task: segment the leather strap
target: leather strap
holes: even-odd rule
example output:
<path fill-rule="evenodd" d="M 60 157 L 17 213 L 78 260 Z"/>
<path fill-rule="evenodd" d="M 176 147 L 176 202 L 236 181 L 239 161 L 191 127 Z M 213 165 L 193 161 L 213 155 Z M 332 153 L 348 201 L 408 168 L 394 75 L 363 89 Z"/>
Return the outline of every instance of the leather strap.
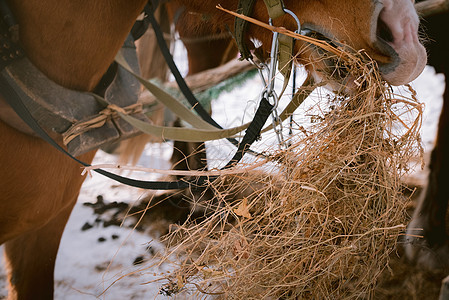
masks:
<path fill-rule="evenodd" d="M 269 16 L 271 19 L 275 19 L 284 15 L 285 14 L 284 9 L 283 1 L 281 0 L 264 0 L 266 6 L 268 11 Z"/>
<path fill-rule="evenodd" d="M 281 96 L 285 90 L 287 86 L 292 72 L 293 60 L 294 39 L 291 37 L 281 34 L 280 33 L 278 40 L 279 45 L 278 52 L 278 69 L 284 78 L 283 87 L 280 94 Z"/>
<path fill-rule="evenodd" d="M 247 130 L 245 135 L 240 143 L 237 151 L 232 159 L 228 163 L 223 169 L 229 168 L 233 166 L 239 162 L 243 156 L 249 149 L 252 143 L 260 138 L 260 134 L 262 130 L 263 126 L 270 115 L 274 107 L 270 104 L 268 100 L 264 98 L 262 98 L 253 120 L 249 126 Z"/>
<path fill-rule="evenodd" d="M 246 37 L 245 37 L 247 29 L 249 23 L 247 21 L 240 18 L 235 18 L 234 25 L 234 37 L 236 41 L 241 57 L 239 58 L 242 60 L 252 59 L 253 57 L 247 45 Z M 253 10 L 254 5 L 257 0 L 240 0 L 238 4 L 238 8 L 237 12 L 244 15 L 251 15 Z"/>
<path fill-rule="evenodd" d="M 58 150 L 85 167 L 90 166 L 90 165 L 78 159 L 70 154 L 50 137 L 42 128 L 32 116 L 17 94 L 14 89 L 13 90 L 4 78 L 2 73 L 0 73 L 0 91 L 3 97 L 28 126 L 34 130 L 41 138 L 53 146 Z M 105 176 L 124 184 L 145 189 L 159 189 L 163 190 L 176 189 L 182 189 L 188 187 L 188 183 L 184 181 L 166 182 L 142 181 L 124 177 L 99 169 L 95 169 L 94 171 Z"/>
<path fill-rule="evenodd" d="M 234 21 L 234 37 L 241 55 L 240 59 L 243 60 L 248 59 L 252 59 L 253 57 L 250 51 L 247 46 L 246 35 L 247 28 L 249 23 L 241 18 L 236 17 Z M 267 8 L 270 19 L 275 19 L 285 14 L 284 9 L 283 0 L 263 0 Z M 239 0 L 237 12 L 244 15 L 249 16 L 251 15 L 255 4 L 257 0 Z"/>
<path fill-rule="evenodd" d="M 145 6 L 144 10 L 148 15 L 149 20 L 152 26 L 155 33 L 156 38 L 161 51 L 182 93 L 195 111 L 199 114 L 203 120 L 217 128 L 223 129 L 220 125 L 213 120 L 210 115 L 203 107 L 198 101 L 189 88 L 184 80 L 177 67 L 175 63 L 163 36 L 163 34 L 157 21 L 154 16 L 154 12 L 158 5 L 158 0 L 150 0 L 146 6 Z M 230 143 L 237 147 L 239 143 L 236 139 L 230 138 L 226 138 Z M 247 151 L 255 155 L 261 155 L 251 150 Z"/>
<path fill-rule="evenodd" d="M 86 167 L 92 166 L 73 156 L 52 139 L 47 133 L 36 121 L 21 100 L 14 89 L 13 90 L 3 76 L 3 71 L 0 75 L 0 92 L 4 98 L 14 110 L 26 123 L 31 128 L 44 140 L 53 146 L 58 150 L 77 162 Z M 203 185 L 207 181 L 211 181 L 217 178 L 201 176 L 194 180 L 188 181 L 184 180 L 172 181 L 144 181 L 128 178 L 100 169 L 94 169 L 94 171 L 114 180 L 127 185 L 144 189 L 164 190 L 181 189 L 189 187 L 195 187 Z M 266 99 L 262 99 L 256 114 L 238 148 L 237 152 L 231 160 L 226 166 L 227 169 L 237 163 L 242 157 L 244 153 L 259 136 L 262 127 L 270 115 L 273 107 Z"/>

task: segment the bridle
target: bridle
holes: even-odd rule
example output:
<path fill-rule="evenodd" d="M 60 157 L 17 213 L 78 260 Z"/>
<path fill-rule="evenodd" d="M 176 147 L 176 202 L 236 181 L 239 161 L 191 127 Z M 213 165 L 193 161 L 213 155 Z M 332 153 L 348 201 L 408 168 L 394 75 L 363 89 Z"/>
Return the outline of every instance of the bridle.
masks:
<path fill-rule="evenodd" d="M 287 86 L 291 74 L 293 73 L 293 81 L 295 81 L 296 72 L 292 72 L 292 67 L 293 63 L 291 61 L 292 54 L 294 47 L 294 40 L 285 36 L 279 37 L 279 32 L 273 32 L 272 45 L 270 53 L 270 66 L 264 63 L 259 65 L 251 59 L 252 63 L 258 66 L 259 73 L 265 87 L 262 93 L 262 97 L 268 99 L 273 106 L 272 114 L 272 126 L 277 138 L 278 144 L 280 149 L 284 149 L 288 148 L 283 133 L 282 121 L 279 116 L 278 111 L 279 99 Z M 279 96 L 274 89 L 276 76 L 275 71 L 278 64 L 278 68 L 284 77 L 284 85 Z M 296 33 L 301 33 L 301 25 L 297 16 L 291 11 L 284 8 L 283 11 L 293 17 L 297 25 Z M 268 77 L 265 79 L 263 72 L 264 68 L 268 73 Z M 269 23 L 272 26 L 272 20 L 270 16 Z M 295 87 L 293 87 L 293 95 L 295 92 Z M 286 49 L 278 49 L 282 47 Z"/>
<path fill-rule="evenodd" d="M 248 151 L 251 144 L 258 139 L 261 131 L 266 121 L 278 103 L 278 96 L 274 90 L 274 69 L 278 60 L 276 54 L 273 54 L 268 79 L 264 79 L 267 88 L 263 91 L 260 103 L 253 120 L 248 127 L 244 136 L 240 142 L 233 139 L 229 139 L 231 143 L 237 146 L 237 151 L 232 159 L 226 165 L 224 169 L 230 168 L 240 161 L 244 154 Z M 148 24 L 152 25 L 158 39 L 158 43 L 179 86 L 181 91 L 198 114 L 207 122 L 218 128 L 222 128 L 210 116 L 208 112 L 201 106 L 184 81 L 174 63 L 163 36 L 155 19 L 153 13 L 158 4 L 156 0 L 146 5 L 144 19 L 137 22 L 133 29 L 133 36 L 137 38 L 145 32 Z M 91 166 L 74 157 L 52 139 L 40 126 L 20 99 L 16 91 L 0 76 L 0 92 L 17 114 L 44 140 L 85 167 Z M 0 12 L 9 32 L 4 32 L 0 37 L 0 54 L 6 53 L 4 61 L 1 55 L 0 68 L 3 68 L 25 55 L 15 34 L 18 26 L 5 0 L 0 0 Z M 124 184 L 140 188 L 164 190 L 203 187 L 206 182 L 214 181 L 217 177 L 200 176 L 192 180 L 164 181 L 142 181 L 124 177 L 99 169 L 92 170 Z M 276 17 L 281 13 L 294 13 L 284 10 L 281 0 L 264 0 L 268 7 L 273 8 L 269 12 L 271 17 Z M 273 115 L 273 128 L 282 123 L 278 115 Z M 273 47 L 277 47 L 279 35 L 273 34 Z M 284 143 L 282 135 L 278 134 L 283 130 L 278 128 L 276 132 L 280 141 Z M 300 28 L 299 20 L 297 21 L 299 32 Z M 293 40 L 289 47 L 293 48 Z"/>
<path fill-rule="evenodd" d="M 234 37 L 241 55 L 240 60 L 246 59 L 253 63 L 257 68 L 265 88 L 262 92 L 262 97 L 268 99 L 273 106 L 272 115 L 272 127 L 276 135 L 279 148 L 287 148 L 288 146 L 283 135 L 283 130 L 282 121 L 277 110 L 280 98 L 285 90 L 292 74 L 293 78 L 292 95 L 296 94 L 296 71 L 293 65 L 292 59 L 295 40 L 287 36 L 274 32 L 273 33 L 270 55 L 270 64 L 256 62 L 246 43 L 246 34 L 248 23 L 246 20 L 236 17 L 234 23 Z M 268 22 L 272 26 L 272 20 L 280 17 L 286 14 L 291 16 L 294 20 L 297 26 L 295 33 L 306 35 L 310 35 L 312 31 L 306 28 L 302 28 L 301 24 L 295 13 L 285 7 L 282 0 L 264 0 L 268 12 L 269 18 Z M 237 12 L 246 16 L 251 16 L 256 0 L 239 0 Z M 280 93 L 278 95 L 274 89 L 276 74 L 276 69 L 284 78 L 284 84 Z M 264 70 L 267 74 L 267 78 L 263 75 Z"/>

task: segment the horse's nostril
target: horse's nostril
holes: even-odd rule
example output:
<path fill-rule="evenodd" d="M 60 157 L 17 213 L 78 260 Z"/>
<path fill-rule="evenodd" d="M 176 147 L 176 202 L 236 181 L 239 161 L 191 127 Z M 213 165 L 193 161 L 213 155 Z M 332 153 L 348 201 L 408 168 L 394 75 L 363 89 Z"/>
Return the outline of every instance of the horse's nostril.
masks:
<path fill-rule="evenodd" d="M 378 38 L 383 40 L 388 43 L 393 43 L 394 41 L 394 37 L 392 32 L 386 23 L 379 17 L 378 19 L 377 30 L 376 34 Z"/>

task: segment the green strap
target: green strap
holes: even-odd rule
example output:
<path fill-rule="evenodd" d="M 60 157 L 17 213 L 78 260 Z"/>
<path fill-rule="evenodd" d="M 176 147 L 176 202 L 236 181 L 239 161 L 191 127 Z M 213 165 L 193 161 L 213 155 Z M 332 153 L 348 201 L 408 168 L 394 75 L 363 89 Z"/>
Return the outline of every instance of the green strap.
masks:
<path fill-rule="evenodd" d="M 245 38 L 245 34 L 249 23 L 245 20 L 236 17 L 234 23 L 234 37 L 241 55 L 240 60 L 250 59 L 253 57 L 247 45 Z M 253 8 L 256 0 L 240 0 L 238 4 L 238 8 L 237 12 L 247 16 L 252 14 Z"/>
<path fill-rule="evenodd" d="M 172 127 L 155 126 L 130 116 L 119 113 L 123 119 L 143 132 L 149 134 L 165 139 L 179 140 L 180 141 L 200 142 L 225 138 L 233 136 L 244 130 L 248 127 L 249 123 L 236 127 L 225 130 L 207 130 Z M 310 89 L 305 89 L 307 90 L 296 93 L 291 101 L 279 116 L 282 122 L 292 115 L 296 110 L 310 94 L 312 90 Z M 313 79 L 310 77 L 304 82 L 303 87 L 310 87 L 313 83 Z M 264 133 L 272 129 L 273 125 L 271 124 L 265 128 L 260 132 Z"/>
<path fill-rule="evenodd" d="M 137 74 L 134 73 L 127 63 L 123 57 L 120 52 L 116 55 L 115 61 L 119 64 L 126 70 L 132 74 L 138 81 L 154 95 L 158 101 L 165 105 L 168 108 L 175 114 L 193 127 L 212 130 L 216 128 L 202 119 L 197 115 L 185 106 L 178 100 L 160 88 L 156 85 L 146 80 Z"/>
<path fill-rule="evenodd" d="M 120 115 L 120 117 L 144 133 L 156 136 L 164 140 L 175 140 L 187 142 L 202 142 L 204 141 L 222 139 L 232 137 L 246 129 L 247 129 L 250 123 L 245 123 L 245 124 L 227 129 L 212 129 L 214 130 L 196 128 L 196 129 L 181 127 L 157 126 L 138 119 L 129 115 L 123 113 L 119 111 L 115 111 Z M 98 102 L 104 105 L 106 108 L 109 104 L 106 99 L 96 94 L 92 94 Z"/>
<path fill-rule="evenodd" d="M 171 127 L 157 126 L 143 122 L 130 116 L 120 115 L 127 121 L 143 132 L 149 134 L 162 138 L 183 141 L 190 141 L 195 142 L 200 141 L 213 140 L 232 137 L 244 130 L 248 127 L 250 123 L 228 129 L 217 129 L 213 126 L 203 120 L 184 105 L 178 100 L 154 84 L 146 80 L 132 71 L 132 70 L 119 52 L 115 61 L 142 83 L 142 85 L 156 97 L 159 102 L 163 104 L 179 117 L 197 129 Z M 98 96 L 96 96 L 100 102 L 105 100 Z"/>
<path fill-rule="evenodd" d="M 279 44 L 278 59 L 278 71 L 282 74 L 284 78 L 284 82 L 283 87 L 279 96 L 281 96 L 285 90 L 288 84 L 291 72 L 292 72 L 293 61 L 292 60 L 293 56 L 293 52 L 294 40 L 293 38 L 282 34 L 280 34 L 278 40 Z"/>
<path fill-rule="evenodd" d="M 275 19 L 284 15 L 285 14 L 284 9 L 283 1 L 281 0 L 264 0 L 266 6 L 268 11 L 269 16 L 271 19 Z"/>
<path fill-rule="evenodd" d="M 228 129 L 218 129 L 200 119 L 207 127 L 195 126 L 196 122 L 187 122 L 197 129 L 186 128 L 158 126 L 147 123 L 128 115 L 123 114 L 119 112 L 119 114 L 123 119 L 143 132 L 149 134 L 165 139 L 176 140 L 189 142 L 197 142 L 221 139 L 235 136 L 239 133 L 248 128 L 250 123 Z M 179 112 L 178 116 L 185 121 L 185 116 L 193 120 L 200 118 L 187 108 L 179 101 L 155 85 L 147 81 L 132 71 L 120 55 L 115 58 L 117 62 L 140 81 L 147 89 L 157 97 L 164 96 L 157 99 L 163 104 L 167 106 L 172 106 L 174 110 Z M 291 101 L 279 116 L 282 121 L 286 120 L 302 103 L 312 91 L 311 87 L 314 83 L 313 79 L 310 75 L 303 84 L 302 88 L 296 93 Z M 261 131 L 264 132 L 271 130 L 274 126 L 270 125 Z M 95 95 L 101 103 L 106 101 L 102 98 Z M 302 91 L 304 87 L 308 87 L 305 92 Z"/>
<path fill-rule="evenodd" d="M 156 126 L 133 117 L 119 112 L 119 115 L 126 121 L 146 134 L 150 134 L 161 138 L 164 140 L 174 140 L 188 142 L 201 142 L 222 139 L 233 137 L 237 134 L 246 129 L 247 129 L 250 123 L 228 129 L 218 130 L 193 129 L 182 127 L 174 127 Z"/>

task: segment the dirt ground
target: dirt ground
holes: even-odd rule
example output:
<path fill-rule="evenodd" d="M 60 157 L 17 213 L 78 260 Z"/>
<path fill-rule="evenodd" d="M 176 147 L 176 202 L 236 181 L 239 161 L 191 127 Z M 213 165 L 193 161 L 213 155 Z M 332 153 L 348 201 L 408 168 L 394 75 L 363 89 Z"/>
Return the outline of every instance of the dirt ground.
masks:
<path fill-rule="evenodd" d="M 438 299 L 442 279 L 447 276 L 448 273 L 443 271 L 435 271 L 431 272 L 422 270 L 410 265 L 403 256 L 400 249 L 396 255 L 392 255 L 390 263 L 389 269 L 384 272 L 381 277 L 375 291 L 374 299 L 411 299 L 415 300 L 428 299 Z"/>
<path fill-rule="evenodd" d="M 411 299 L 415 300 L 428 299 L 438 299 L 442 280 L 449 275 L 449 270 L 438 270 L 432 271 L 424 270 L 413 265 L 407 260 L 401 243 L 398 243 L 397 251 L 391 255 L 389 267 L 383 273 L 376 287 L 374 299 Z M 408 215 L 411 216 L 416 205 L 426 177 L 421 174 L 421 178 L 415 177 L 409 178 L 410 190 L 414 190 L 408 212 Z M 407 192 L 405 196 L 410 196 Z"/>

